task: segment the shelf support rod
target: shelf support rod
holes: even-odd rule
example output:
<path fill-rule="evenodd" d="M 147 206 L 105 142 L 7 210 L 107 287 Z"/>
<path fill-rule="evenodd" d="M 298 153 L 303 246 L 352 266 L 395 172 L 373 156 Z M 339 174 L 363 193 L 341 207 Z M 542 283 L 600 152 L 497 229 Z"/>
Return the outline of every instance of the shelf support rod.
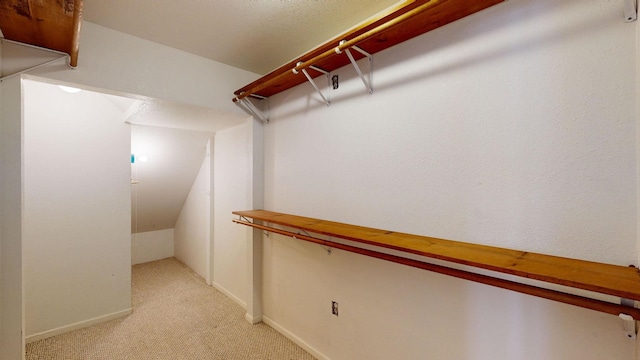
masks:
<path fill-rule="evenodd" d="M 301 70 L 307 79 L 322 98 L 327 106 L 330 106 L 330 98 L 328 99 L 329 95 L 325 96 L 316 84 L 312 77 L 309 74 L 305 67 L 301 69 Z M 316 66 L 312 65 L 308 67 L 326 75 L 328 83 L 329 85 L 329 72 L 326 71 Z M 300 73 L 295 68 L 291 70 L 296 75 Z M 303 62 L 298 62 L 296 66 L 299 66 Z"/>
<path fill-rule="evenodd" d="M 319 244 L 320 247 L 324 249 L 327 253 L 327 255 L 331 255 L 332 251 L 331 252 L 331 247 L 325 246 L 321 244 Z M 299 229 L 298 232 L 299 236 L 301 234 L 307 236 L 307 237 L 311 237 L 312 235 L 307 232 L 307 231 L 303 229 Z"/>
<path fill-rule="evenodd" d="M 625 22 L 632 22 L 637 20 L 638 9 L 637 6 L 637 0 L 624 0 L 624 10 Z"/>
<path fill-rule="evenodd" d="M 620 313 L 619 316 L 622 319 L 625 335 L 628 339 L 636 339 L 637 337 L 636 326 L 636 322 L 633 316 L 624 313 Z"/>
<path fill-rule="evenodd" d="M 239 220 L 237 221 L 243 221 L 249 224 L 255 224 L 252 221 L 247 218 L 243 216 L 239 216 Z M 265 230 L 262 230 L 262 233 L 267 237 L 269 237 L 269 231 Z"/>
<path fill-rule="evenodd" d="M 373 94 L 372 80 L 373 66 L 372 68 L 373 62 L 373 56 L 369 53 L 358 47 L 354 45 L 352 48 L 368 58 L 369 64 L 369 77 L 368 82 L 366 79 L 351 52 L 349 48 L 344 49 L 351 63 L 354 67 L 360 78 L 367 89 L 369 94 Z M 343 40 L 339 43 L 342 45 L 347 41 Z M 339 48 L 340 47 L 336 48 L 336 52 L 339 52 Z"/>
<path fill-rule="evenodd" d="M 265 123 L 269 123 L 269 113 L 265 114 L 265 113 L 257 109 L 257 108 L 247 97 L 239 98 L 241 99 L 235 98 L 239 100 L 235 102 L 241 105 L 242 108 L 261 121 Z M 248 95 L 255 98 L 261 99 L 261 101 L 266 100 L 267 102 L 267 111 L 268 109 L 268 98 L 253 94 Z"/>
<path fill-rule="evenodd" d="M 625 335 L 628 339 L 637 339 L 636 323 L 636 319 L 631 315 L 625 312 L 621 312 L 618 317 L 622 318 Z M 629 308 L 635 309 L 635 303 L 633 299 L 620 298 L 620 304 Z"/>

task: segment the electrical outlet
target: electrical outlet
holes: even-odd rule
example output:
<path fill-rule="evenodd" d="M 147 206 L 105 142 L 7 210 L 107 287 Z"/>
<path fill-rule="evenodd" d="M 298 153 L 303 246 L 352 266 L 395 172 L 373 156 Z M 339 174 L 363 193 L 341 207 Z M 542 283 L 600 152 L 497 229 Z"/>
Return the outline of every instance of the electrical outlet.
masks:
<path fill-rule="evenodd" d="M 336 316 L 338 316 L 338 303 L 336 301 L 332 301 L 332 314 Z"/>

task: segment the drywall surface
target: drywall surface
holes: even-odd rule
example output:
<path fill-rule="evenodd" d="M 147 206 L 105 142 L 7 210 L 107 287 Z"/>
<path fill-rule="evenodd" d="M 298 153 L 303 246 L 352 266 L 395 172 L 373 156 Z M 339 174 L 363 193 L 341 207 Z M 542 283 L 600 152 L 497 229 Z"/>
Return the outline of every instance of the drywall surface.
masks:
<path fill-rule="evenodd" d="M 25 313 L 25 337 L 37 338 L 69 329 L 128 312 L 131 307 L 130 161 L 130 127 L 122 121 L 124 113 L 102 95 L 85 91 L 73 94 L 66 93 L 56 86 L 32 81 L 24 81 L 24 181 L 23 254 Z"/>
<path fill-rule="evenodd" d="M 212 133 L 171 128 L 151 126 L 131 125 L 131 134 L 132 140 L 131 149 L 136 161 L 131 165 L 132 179 L 139 182 L 132 187 L 132 214 L 131 225 L 133 233 L 170 229 L 174 228 L 179 215 L 205 157 L 205 149 Z"/>
<path fill-rule="evenodd" d="M 23 340 L 21 331 L 23 327 L 22 296 L 22 216 L 23 212 L 22 195 L 22 111 L 21 82 L 19 76 L 5 81 L 0 82 L 0 255 L 0 359 L 21 359 L 23 351 Z"/>
<path fill-rule="evenodd" d="M 151 231 L 132 234 L 131 260 L 132 265 L 154 261 L 172 257 L 174 256 L 174 229 L 164 229 L 166 230 Z"/>
<path fill-rule="evenodd" d="M 265 205 L 266 209 L 371 227 L 623 265 L 637 264 L 636 41 L 636 23 L 624 23 L 621 2 L 548 0 L 538 1 L 511 0 L 373 56 L 374 60 L 374 94 L 369 96 L 352 67 L 345 67 L 331 74 L 340 76 L 340 88 L 331 92 L 332 106 L 326 107 L 308 83 L 271 97 L 271 121 L 265 128 Z M 339 251 L 328 254 L 322 247 L 274 235 L 264 239 L 264 316 L 320 354 L 331 359 L 425 359 L 491 359 L 634 359 L 636 342 L 625 338 L 619 318 Z M 331 316 L 331 300 L 339 302 L 339 317 Z"/>
<path fill-rule="evenodd" d="M 78 66 L 75 70 L 59 63 L 29 73 L 56 82 L 65 82 L 87 88 L 95 88 L 107 91 L 152 97 L 218 109 L 217 116 L 228 120 L 247 116 L 230 101 L 231 94 L 238 88 L 256 79 L 258 75 L 231 67 L 124 34 L 84 21 L 81 37 L 81 53 Z M 2 289 L 4 294 L 10 294 L 12 302 L 5 298 L 0 299 L 2 315 L 2 341 L 11 345 L 3 348 L 3 357 L 6 349 L 17 349 L 15 353 L 21 353 L 20 342 L 9 336 L 20 336 L 22 306 L 19 288 L 22 280 L 19 250 L 22 245 L 21 230 L 16 226 L 22 215 L 18 197 L 22 192 L 20 185 L 22 168 L 20 144 L 21 140 L 20 120 L 19 83 L 17 79 L 2 82 L 3 94 L 2 110 L 3 118 L 2 141 L 3 153 L 2 174 L 4 183 L 1 190 L 3 198 L 2 237 L 2 263 L 0 271 L 3 286 L 17 286 Z M 3 59 L 13 56 L 9 51 L 2 51 Z M 31 59 L 25 59 L 20 63 L 27 63 Z M 125 260 L 130 264 L 130 259 Z"/>
<path fill-rule="evenodd" d="M 64 63 L 30 72 L 33 75 L 126 93 L 177 101 L 221 110 L 220 116 L 246 114 L 231 101 L 234 91 L 259 77 L 253 73 L 125 34 L 88 22 L 83 22 L 80 40 L 80 53 L 77 68 L 72 71 Z"/>
<path fill-rule="evenodd" d="M 210 239 L 210 178 L 211 174 L 210 159 L 210 140 L 202 150 L 206 154 L 196 177 L 176 222 L 174 236 L 174 255 L 201 276 L 207 279 L 207 256 Z"/>
<path fill-rule="evenodd" d="M 247 238 L 252 233 L 249 228 L 238 226 L 232 223 L 232 211 L 252 208 L 252 181 L 252 128 L 251 119 L 244 124 L 215 133 L 214 150 L 214 239 L 213 254 L 214 284 L 241 304 L 245 305 L 247 301 Z"/>

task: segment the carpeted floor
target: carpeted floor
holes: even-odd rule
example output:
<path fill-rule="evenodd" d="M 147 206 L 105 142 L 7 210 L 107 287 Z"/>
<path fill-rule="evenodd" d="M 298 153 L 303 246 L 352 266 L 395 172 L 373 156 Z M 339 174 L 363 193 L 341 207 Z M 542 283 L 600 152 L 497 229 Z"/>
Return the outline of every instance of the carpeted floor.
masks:
<path fill-rule="evenodd" d="M 250 325 L 244 318 L 244 309 L 212 287 L 207 286 L 202 278 L 175 258 L 172 258 L 134 266 L 132 272 L 132 296 L 133 314 L 127 317 L 27 344 L 26 359 L 66 360 L 175 359 L 271 359 L 275 360 L 294 359 L 314 359 L 311 355 L 265 324 Z"/>

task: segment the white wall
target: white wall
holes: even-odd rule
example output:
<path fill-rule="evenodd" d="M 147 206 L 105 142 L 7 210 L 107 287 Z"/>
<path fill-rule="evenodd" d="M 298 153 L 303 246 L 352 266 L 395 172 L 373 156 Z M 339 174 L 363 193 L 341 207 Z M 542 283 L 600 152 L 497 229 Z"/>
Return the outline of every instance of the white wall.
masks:
<path fill-rule="evenodd" d="M 230 101 L 233 91 L 257 78 L 255 74 L 120 33 L 83 21 L 79 67 L 73 70 L 66 66 L 49 66 L 30 73 L 42 77 L 59 81 L 79 84 L 83 86 L 160 98 L 219 109 L 236 114 L 245 114 Z M 19 78 L 2 82 L 2 162 L 2 208 L 4 212 L 2 218 L 2 262 L 0 276 L 3 287 L 0 302 L 2 314 L 2 355 L 14 359 L 23 351 L 19 342 L 21 325 L 21 292 L 17 290 L 22 282 L 20 249 L 22 239 L 18 223 L 23 217 L 19 198 L 22 178 L 20 142 L 21 138 Z"/>
<path fill-rule="evenodd" d="M 265 128 L 265 207 L 271 210 L 391 230 L 617 264 L 637 264 L 636 83 L 635 23 L 624 23 L 621 1 L 520 1 L 512 0 L 375 55 L 374 94 L 369 96 L 351 66 L 339 69 L 340 88 L 331 94 L 332 104 L 327 109 L 307 83 L 271 98 L 271 122 Z M 264 315 L 269 322 L 305 342 L 318 356 L 337 359 L 634 359 L 635 342 L 625 338 L 619 318 L 612 316 L 339 251 L 329 256 L 321 247 L 274 235 L 264 240 Z M 330 301 L 339 301 L 340 317 L 330 315 Z"/>
<path fill-rule="evenodd" d="M 256 74 L 135 37 L 122 33 L 85 21 L 82 25 L 80 41 L 80 53 L 77 68 L 72 71 L 65 65 L 51 66 L 31 72 L 33 75 L 131 94 L 148 96 L 154 98 L 172 100 L 188 104 L 192 104 L 234 113 L 245 114 L 231 101 L 234 91 L 257 78 Z"/>
<path fill-rule="evenodd" d="M 203 150 L 206 154 L 196 178 L 193 184 L 176 222 L 174 236 L 174 253 L 176 257 L 205 279 L 208 278 L 207 255 L 209 249 L 211 220 L 210 211 L 210 179 L 211 175 L 210 156 L 210 147 L 211 141 L 209 141 Z"/>
<path fill-rule="evenodd" d="M 154 261 L 172 257 L 174 256 L 174 229 L 167 229 L 163 230 L 135 233 L 131 234 L 131 263 L 132 265 Z"/>
<path fill-rule="evenodd" d="M 0 359 L 22 359 L 23 340 L 21 332 L 23 327 L 22 310 L 22 246 L 21 242 L 22 234 L 22 191 L 21 187 L 22 173 L 22 109 L 21 84 L 19 77 L 0 82 L 0 170 L 0 226 Z"/>
<path fill-rule="evenodd" d="M 104 319 L 129 314 L 131 306 L 130 162 L 130 127 L 123 122 L 123 112 L 101 95 L 88 92 L 69 94 L 52 85 L 25 80 L 24 117 L 24 174 L 23 255 L 25 309 L 25 336 L 30 340 L 50 336 Z"/>
<path fill-rule="evenodd" d="M 247 238 L 251 233 L 251 229 L 232 223 L 232 211 L 252 209 L 252 186 L 253 182 L 252 159 L 252 139 L 253 133 L 252 126 L 253 118 L 244 124 L 217 132 L 214 144 L 214 247 L 213 251 L 214 255 L 214 285 L 242 305 L 247 306 Z"/>

